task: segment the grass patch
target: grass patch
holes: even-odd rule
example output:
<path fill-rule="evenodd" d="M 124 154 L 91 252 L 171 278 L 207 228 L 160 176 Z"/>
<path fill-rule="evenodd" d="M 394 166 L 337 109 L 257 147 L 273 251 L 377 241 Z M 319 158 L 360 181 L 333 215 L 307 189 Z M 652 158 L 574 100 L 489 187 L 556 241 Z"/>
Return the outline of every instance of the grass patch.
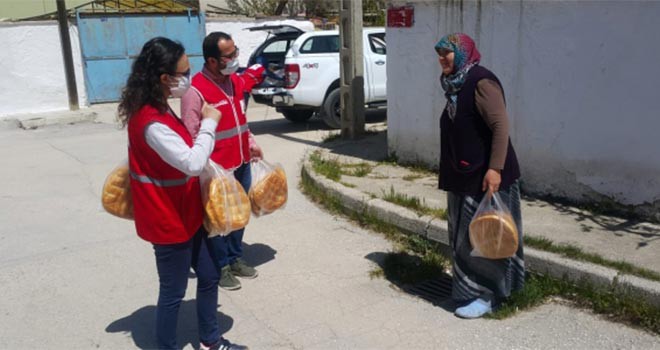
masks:
<path fill-rule="evenodd" d="M 369 277 L 372 279 L 384 278 L 385 274 L 384 270 L 380 267 L 377 267 L 369 271 Z"/>
<path fill-rule="evenodd" d="M 391 153 L 389 153 L 388 156 L 383 159 L 382 159 L 380 163 L 386 164 L 397 165 L 397 164 L 399 160 L 398 156 L 395 151 Z"/>
<path fill-rule="evenodd" d="M 354 164 L 348 164 L 340 162 L 337 158 L 333 159 L 325 159 L 320 151 L 317 150 L 312 153 L 309 158 L 315 172 L 324 176 L 329 179 L 337 182 L 341 179 L 341 175 L 346 175 L 358 177 L 364 177 L 370 173 L 375 167 L 365 162 Z"/>
<path fill-rule="evenodd" d="M 418 179 L 423 178 L 423 176 L 418 174 L 409 174 L 411 175 L 407 175 L 403 176 L 403 180 L 408 181 L 413 181 Z"/>
<path fill-rule="evenodd" d="M 389 192 L 384 192 L 382 198 L 386 201 L 408 208 L 414 211 L 420 215 L 428 215 L 445 220 L 447 219 L 447 214 L 445 209 L 437 208 L 431 208 L 425 205 L 425 202 L 414 196 L 410 196 L 408 195 L 395 192 L 393 187 L 391 187 Z"/>
<path fill-rule="evenodd" d="M 364 162 L 354 164 L 341 164 L 341 170 L 342 174 L 357 177 L 364 177 L 369 174 L 370 174 L 374 167 L 374 166 Z"/>
<path fill-rule="evenodd" d="M 340 181 L 341 184 L 346 187 L 350 188 L 354 188 L 357 186 L 346 182 Z"/>
<path fill-rule="evenodd" d="M 581 248 L 566 244 L 557 244 L 544 237 L 538 238 L 537 237 L 525 236 L 524 240 L 524 244 L 537 249 L 554 253 L 576 260 L 584 261 L 612 268 L 622 273 L 636 276 L 660 282 L 660 274 L 654 271 L 636 266 L 627 262 L 610 260 L 603 257 L 597 254 L 584 252 Z"/>
<path fill-rule="evenodd" d="M 529 273 L 527 277 L 525 286 L 522 290 L 514 292 L 510 298 L 496 311 L 486 317 L 494 319 L 502 319 L 512 316 L 520 310 L 529 308 L 543 304 L 549 297 L 557 296 L 570 301 L 579 307 L 587 308 L 598 314 L 605 315 L 608 319 L 640 327 L 660 335 L 660 309 L 649 304 L 642 299 L 633 295 L 617 291 L 596 288 L 585 282 L 575 284 L 563 279 L 558 279 L 543 275 Z"/>
<path fill-rule="evenodd" d="M 532 273 L 528 273 L 525 286 L 522 290 L 516 292 L 495 312 L 486 317 L 494 319 L 503 319 L 511 316 L 521 310 L 537 306 L 547 301 L 549 297 L 557 296 L 570 301 L 579 307 L 587 308 L 612 320 L 640 327 L 656 334 L 660 334 L 660 308 L 648 304 L 644 299 L 620 290 L 596 288 L 585 282 L 575 284 L 565 280 Z M 395 252 L 386 255 L 383 265 L 368 272 L 371 278 L 385 277 L 389 280 L 404 283 L 416 283 L 436 277 L 450 266 L 450 260 L 439 253 L 441 244 L 430 241 L 420 236 L 403 232 L 393 225 L 383 222 L 365 210 L 354 212 L 344 208 L 339 200 L 316 187 L 307 176 L 303 176 L 300 185 L 303 192 L 315 202 L 320 204 L 332 213 L 345 215 L 352 221 L 361 226 L 381 233 L 395 245 Z M 547 240 L 541 241 L 546 247 L 553 245 Z M 526 237 L 527 243 L 531 239 Z"/>
<path fill-rule="evenodd" d="M 313 166 L 313 170 L 317 173 L 322 175 L 331 180 L 335 181 L 339 181 L 342 173 L 341 169 L 341 165 L 339 161 L 335 159 L 333 160 L 329 160 L 323 159 L 320 151 L 314 151 L 310 156 L 310 160 Z"/>

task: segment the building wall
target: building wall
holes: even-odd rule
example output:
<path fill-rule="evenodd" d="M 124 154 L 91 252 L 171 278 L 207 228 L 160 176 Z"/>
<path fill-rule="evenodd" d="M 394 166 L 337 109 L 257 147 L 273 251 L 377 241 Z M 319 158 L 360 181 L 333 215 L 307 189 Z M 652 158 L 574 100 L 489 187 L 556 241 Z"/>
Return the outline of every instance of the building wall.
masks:
<path fill-rule="evenodd" d="M 433 46 L 445 34 L 461 30 L 474 38 L 482 55 L 482 64 L 496 72 L 504 85 L 511 124 L 511 136 L 522 167 L 525 191 L 532 193 L 564 197 L 578 202 L 611 199 L 621 204 L 635 206 L 640 212 L 660 218 L 660 120 L 657 105 L 660 95 L 657 83 L 660 79 L 660 45 L 655 44 L 660 26 L 660 2 L 614 1 L 593 2 L 515 1 L 448 1 L 413 1 L 415 21 L 413 28 L 387 28 L 388 54 L 388 137 L 390 151 L 407 161 L 421 161 L 436 165 L 439 157 L 439 117 L 446 102 L 439 82 L 440 70 Z M 393 1 L 393 5 L 406 4 Z"/>
<path fill-rule="evenodd" d="M 65 110 L 69 108 L 64 66 L 58 27 L 56 22 L 52 21 L 28 22 L 6 23 L 0 24 L 0 58 L 0 86 L 4 87 L 0 98 L 0 118 L 7 115 L 35 113 L 58 110 Z M 87 104 L 77 26 L 70 26 L 70 33 L 79 103 L 82 107 Z"/>
<path fill-rule="evenodd" d="M 29 22 L 0 23 L 0 59 L 0 86 L 5 87 L 0 97 L 0 118 L 20 114 L 31 114 L 69 109 L 68 99 L 61 47 L 57 23 L 53 21 Z M 263 42 L 267 34 L 263 32 L 250 32 L 242 29 L 253 26 L 261 25 L 267 22 L 249 21 L 224 21 L 220 22 L 211 20 L 206 25 L 206 32 L 225 31 L 233 36 L 241 51 L 239 58 L 241 66 L 245 66 L 253 49 Z M 80 106 L 86 106 L 87 102 L 78 30 L 76 26 L 70 26 L 70 32 L 79 102 Z M 267 23 L 285 23 L 295 25 L 305 30 L 314 30 L 312 22 L 287 20 L 285 21 L 268 21 Z"/>

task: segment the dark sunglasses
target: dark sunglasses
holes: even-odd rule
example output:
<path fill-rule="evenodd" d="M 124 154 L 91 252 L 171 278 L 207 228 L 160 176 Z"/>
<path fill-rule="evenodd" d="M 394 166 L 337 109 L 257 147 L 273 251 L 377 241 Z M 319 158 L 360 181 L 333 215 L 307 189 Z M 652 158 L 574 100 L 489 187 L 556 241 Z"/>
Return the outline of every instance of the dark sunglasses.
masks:
<path fill-rule="evenodd" d="M 237 46 L 236 49 L 231 53 L 227 55 L 221 55 L 218 57 L 223 58 L 230 59 L 230 60 L 235 58 L 239 56 L 239 49 Z"/>
<path fill-rule="evenodd" d="M 174 74 L 169 74 L 174 77 L 183 76 L 190 77 L 191 73 L 191 70 L 190 69 L 184 72 L 174 72 Z"/>

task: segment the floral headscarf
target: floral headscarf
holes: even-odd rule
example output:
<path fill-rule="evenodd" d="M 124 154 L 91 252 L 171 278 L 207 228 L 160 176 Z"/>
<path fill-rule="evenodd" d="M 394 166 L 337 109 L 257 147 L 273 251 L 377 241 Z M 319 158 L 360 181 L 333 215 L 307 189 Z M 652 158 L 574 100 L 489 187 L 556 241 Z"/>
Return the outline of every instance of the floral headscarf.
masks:
<path fill-rule="evenodd" d="M 453 120 L 456 112 L 457 95 L 461 88 L 470 69 L 479 63 L 481 56 L 473 39 L 466 34 L 462 33 L 455 33 L 444 36 L 435 46 L 436 51 L 443 49 L 454 52 L 454 72 L 448 75 L 442 75 L 440 79 L 442 87 L 448 100 L 448 110 L 450 118 Z"/>

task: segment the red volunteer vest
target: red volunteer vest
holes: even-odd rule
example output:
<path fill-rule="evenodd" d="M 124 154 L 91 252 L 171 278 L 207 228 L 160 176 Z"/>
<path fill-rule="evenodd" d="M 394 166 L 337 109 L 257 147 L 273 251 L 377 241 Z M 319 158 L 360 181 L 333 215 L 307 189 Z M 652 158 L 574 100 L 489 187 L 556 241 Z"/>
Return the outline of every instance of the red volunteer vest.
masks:
<path fill-rule="evenodd" d="M 264 68 L 258 65 L 249 68 L 242 75 L 234 74 L 230 75 L 233 96 L 229 96 L 214 82 L 202 72 L 196 74 L 192 79 L 192 87 L 199 92 L 203 99 L 222 113 L 222 117 L 216 129 L 215 140 L 215 146 L 210 158 L 226 169 L 233 169 L 250 160 L 249 143 L 249 130 L 245 113 L 244 93 L 251 91 L 252 87 L 263 80 L 262 75 Z"/>
<path fill-rule="evenodd" d="M 129 167 L 131 174 L 131 192 L 133 200 L 136 231 L 141 238 L 155 244 L 172 244 L 184 242 L 190 239 L 202 225 L 203 211 L 199 178 L 188 176 L 165 162 L 147 143 L 144 135 L 146 126 L 154 122 L 162 123 L 181 136 L 188 146 L 192 147 L 194 141 L 181 121 L 176 117 L 168 113 L 162 114 L 154 107 L 146 105 L 130 118 L 128 124 L 129 156 Z"/>

